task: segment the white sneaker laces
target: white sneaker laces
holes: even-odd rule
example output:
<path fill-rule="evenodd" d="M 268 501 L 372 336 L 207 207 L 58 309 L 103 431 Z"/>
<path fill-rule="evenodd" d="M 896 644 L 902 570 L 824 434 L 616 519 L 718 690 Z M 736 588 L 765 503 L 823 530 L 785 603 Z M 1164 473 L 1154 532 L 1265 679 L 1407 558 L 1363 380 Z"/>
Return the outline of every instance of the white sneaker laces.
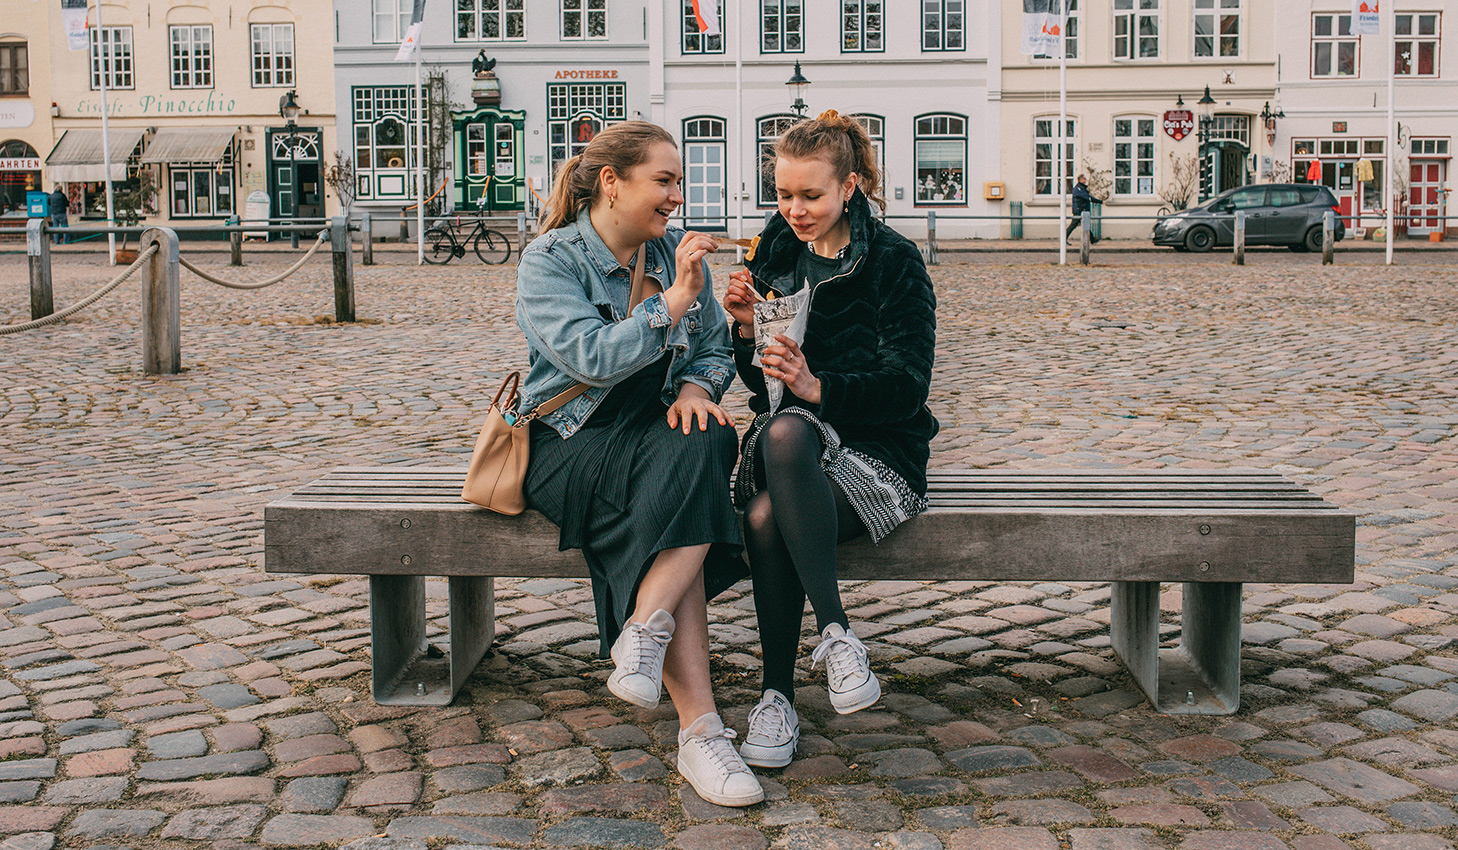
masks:
<path fill-rule="evenodd" d="M 769 699 L 761 702 L 754 707 L 748 717 L 749 729 L 745 739 L 757 736 L 776 743 L 784 741 L 791 737 L 791 732 L 789 718 L 783 703 L 776 699 Z"/>
<path fill-rule="evenodd" d="M 823 660 L 826 664 L 827 674 L 833 690 L 841 690 L 840 686 L 846 679 L 860 674 L 868 668 L 866 648 L 854 634 L 847 630 L 841 634 L 825 639 L 812 653 L 812 669 Z"/>
<path fill-rule="evenodd" d="M 740 772 L 749 772 L 739 755 L 730 742 L 738 735 L 733 729 L 724 727 L 717 734 L 707 733 L 693 736 L 690 740 L 703 741 L 702 750 L 718 770 L 728 774 Z"/>
<path fill-rule="evenodd" d="M 625 657 L 619 666 L 625 671 L 653 676 L 655 664 L 661 665 L 665 647 L 671 642 L 672 633 L 651 630 L 645 626 L 636 624 L 624 631 L 629 640 L 625 648 Z"/>

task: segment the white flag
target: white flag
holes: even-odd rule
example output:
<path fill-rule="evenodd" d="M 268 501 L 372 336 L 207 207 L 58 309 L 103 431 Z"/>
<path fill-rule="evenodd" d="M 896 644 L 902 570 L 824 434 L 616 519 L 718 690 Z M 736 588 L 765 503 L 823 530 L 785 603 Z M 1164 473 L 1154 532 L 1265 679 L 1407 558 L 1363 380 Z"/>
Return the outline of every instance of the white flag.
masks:
<path fill-rule="evenodd" d="M 1372 34 L 1380 34 L 1379 0 L 1352 0 L 1352 22 L 1351 33 L 1355 35 Z"/>
<path fill-rule="evenodd" d="M 66 35 L 68 49 L 73 50 L 86 50 L 89 45 L 87 26 L 87 0 L 61 0 L 62 20 L 62 25 Z"/>
<path fill-rule="evenodd" d="M 709 36 L 716 36 L 721 34 L 719 23 L 719 7 L 718 0 L 691 0 L 695 16 L 700 33 Z"/>
<path fill-rule="evenodd" d="M 414 0 L 411 22 L 396 54 L 395 61 L 408 61 L 418 47 L 418 43 L 422 28 L 425 0 Z"/>
<path fill-rule="evenodd" d="M 1030 55 L 1048 55 L 1057 56 L 1063 49 L 1063 31 L 1065 24 L 1065 0 L 1023 0 L 1023 22 L 1022 53 Z"/>

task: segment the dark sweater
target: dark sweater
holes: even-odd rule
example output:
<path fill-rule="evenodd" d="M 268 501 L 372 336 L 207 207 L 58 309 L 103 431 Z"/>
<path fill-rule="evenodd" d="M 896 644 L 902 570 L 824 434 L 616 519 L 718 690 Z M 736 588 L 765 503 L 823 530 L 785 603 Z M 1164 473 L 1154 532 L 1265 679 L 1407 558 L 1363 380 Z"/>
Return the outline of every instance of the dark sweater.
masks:
<path fill-rule="evenodd" d="M 795 405 L 813 412 L 837 431 L 844 445 L 886 463 L 919 494 L 925 495 L 929 443 L 940 427 L 926 405 L 935 348 L 935 294 L 917 246 L 875 219 L 865 196 L 858 190 L 850 203 L 850 244 L 840 264 L 840 275 L 813 286 L 803 352 L 810 372 L 821 381 L 821 402 L 817 406 L 796 398 L 787 388 L 780 408 Z M 791 295 L 804 285 L 796 274 L 797 261 L 807 249 L 782 216 L 775 215 L 763 232 L 753 260 L 747 263 L 759 294 Z M 753 394 L 749 405 L 757 414 L 769 410 L 762 370 L 752 364 L 753 342 L 740 336 L 737 322 L 733 335 L 737 373 Z"/>

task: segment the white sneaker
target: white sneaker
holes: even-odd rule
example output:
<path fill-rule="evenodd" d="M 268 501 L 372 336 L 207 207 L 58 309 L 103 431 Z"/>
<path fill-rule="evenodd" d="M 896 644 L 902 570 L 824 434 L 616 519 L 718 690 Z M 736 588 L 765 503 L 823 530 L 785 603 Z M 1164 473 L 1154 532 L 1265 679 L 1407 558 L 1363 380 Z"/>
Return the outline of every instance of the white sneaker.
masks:
<path fill-rule="evenodd" d="M 837 623 L 831 623 L 824 631 L 821 644 L 812 653 L 812 668 L 824 659 L 826 665 L 830 702 L 839 714 L 849 714 L 872 705 L 881 697 L 880 683 L 870 669 L 865 647 L 855 635 Z"/>
<path fill-rule="evenodd" d="M 668 611 L 660 609 L 653 613 L 645 624 L 630 623 L 625 627 L 612 647 L 610 655 L 617 667 L 606 682 L 611 693 L 641 708 L 652 709 L 658 705 L 662 688 L 662 672 L 666 650 L 675 629 L 674 619 Z"/>
<path fill-rule="evenodd" d="M 751 711 L 748 718 L 748 731 L 739 752 L 748 765 L 775 768 L 784 767 L 790 764 L 797 746 L 800 730 L 797 713 L 787 697 L 775 689 L 766 689 L 762 699 Z"/>
<path fill-rule="evenodd" d="M 680 732 L 677 768 L 702 799 L 721 806 L 741 807 L 761 802 L 764 797 L 763 789 L 730 742 L 735 735 L 734 730 L 725 728 L 717 713 L 706 713 Z"/>

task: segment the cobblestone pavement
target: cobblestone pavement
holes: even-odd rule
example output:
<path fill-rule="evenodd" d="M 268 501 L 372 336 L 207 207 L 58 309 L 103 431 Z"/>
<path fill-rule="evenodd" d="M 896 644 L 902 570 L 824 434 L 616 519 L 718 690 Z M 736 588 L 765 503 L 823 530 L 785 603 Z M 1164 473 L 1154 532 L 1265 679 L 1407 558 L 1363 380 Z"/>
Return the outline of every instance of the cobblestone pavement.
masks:
<path fill-rule="evenodd" d="M 452 708 L 382 708 L 369 701 L 367 583 L 358 577 L 265 575 L 261 568 L 262 505 L 343 464 L 463 463 L 498 370 L 524 362 L 512 314 L 512 269 L 359 267 L 359 324 L 333 325 L 327 260 L 264 292 L 223 291 L 183 273 L 183 375 L 142 376 L 136 280 L 69 322 L 0 341 L 0 848 L 458 847 L 897 848 L 1437 850 L 1458 840 L 1458 506 L 1457 300 L 1453 264 L 1323 268 L 1295 255 L 1239 269 L 1213 264 L 1078 268 L 947 264 L 936 269 L 942 331 L 932 403 L 945 428 L 933 448 L 936 466 L 1272 467 L 1361 515 L 1354 586 L 1246 586 L 1243 707 L 1235 717 L 1170 717 L 1153 713 L 1110 652 L 1107 585 L 876 582 L 845 585 L 847 607 L 887 688 L 881 705 L 845 718 L 828 710 L 821 671 L 801 670 L 802 754 L 788 769 L 761 771 L 768 802 L 739 812 L 702 803 L 674 773 L 672 710 L 637 711 L 605 693 L 587 587 L 565 579 L 498 582 L 499 641 Z M 758 686 L 752 601 L 740 585 L 711 607 L 718 695 L 730 724 L 741 729 Z M 57 305 L 72 304 L 110 277 L 102 266 L 57 260 Z M 0 258 L 0 323 L 28 319 L 24 264 Z M 214 271 L 261 280 L 279 261 Z M 443 630 L 444 588 L 432 582 L 429 611 Z M 1162 607 L 1178 612 L 1178 586 L 1170 585 Z"/>

